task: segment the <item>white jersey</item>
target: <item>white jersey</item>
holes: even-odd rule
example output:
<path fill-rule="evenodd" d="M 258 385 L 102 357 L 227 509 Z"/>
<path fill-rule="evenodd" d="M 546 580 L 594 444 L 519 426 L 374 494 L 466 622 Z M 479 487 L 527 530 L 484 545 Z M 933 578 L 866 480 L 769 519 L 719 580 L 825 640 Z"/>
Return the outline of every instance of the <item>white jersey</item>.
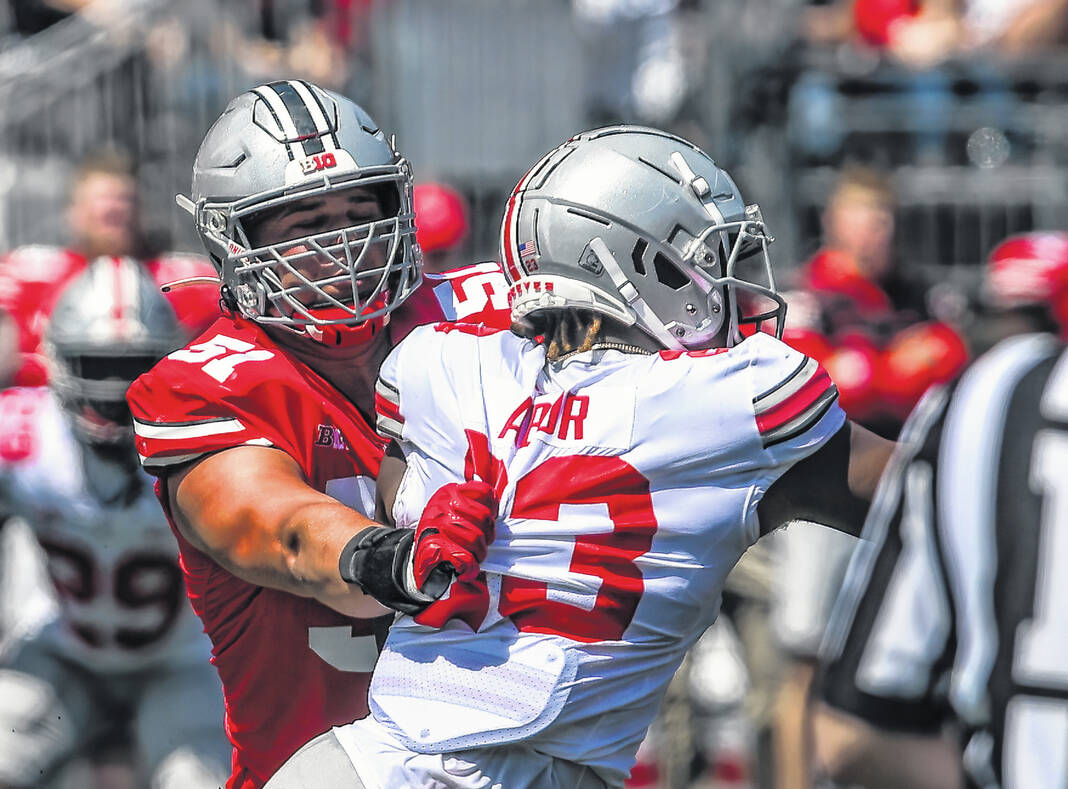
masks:
<path fill-rule="evenodd" d="M 479 477 L 496 487 L 501 513 L 479 583 L 454 584 L 447 596 L 414 618 L 402 617 L 392 628 L 371 682 L 372 714 L 412 751 L 430 753 L 521 741 L 543 753 L 593 767 L 610 784 L 620 783 L 684 653 L 717 616 L 724 579 L 741 555 L 758 538 L 757 506 L 766 490 L 794 463 L 819 449 L 845 422 L 833 384 L 817 363 L 767 335 L 756 335 L 733 349 L 635 356 L 608 349 L 583 353 L 547 368 L 543 348 L 510 333 L 440 324 L 415 330 L 385 361 L 377 389 L 380 433 L 398 439 L 409 463 L 393 512 L 398 525 L 415 525 L 430 495 L 444 483 Z"/>
<path fill-rule="evenodd" d="M 189 605 L 177 561 L 178 546 L 152 488 L 152 478 L 137 469 L 141 489 L 129 493 L 126 471 L 90 451 L 73 436 L 68 418 L 47 388 L 14 388 L 0 393 L 0 498 L 5 509 L 28 522 L 47 555 L 47 565 L 59 602 L 58 618 L 35 637 L 50 641 L 55 651 L 93 671 L 128 671 L 170 663 L 208 661 L 211 647 Z M 115 501 L 105 504 L 94 490 L 116 493 Z"/>

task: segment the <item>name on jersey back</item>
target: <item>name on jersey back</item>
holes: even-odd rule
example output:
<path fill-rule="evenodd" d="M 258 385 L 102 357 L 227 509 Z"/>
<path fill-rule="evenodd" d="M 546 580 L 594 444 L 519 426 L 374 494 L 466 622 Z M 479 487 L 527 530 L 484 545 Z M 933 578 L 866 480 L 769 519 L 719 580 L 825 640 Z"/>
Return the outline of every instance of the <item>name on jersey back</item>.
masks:
<path fill-rule="evenodd" d="M 526 398 L 512 409 L 498 434 L 499 439 L 511 438 L 517 448 L 526 447 L 533 441 L 563 447 L 594 447 L 622 452 L 630 448 L 633 430 L 635 397 L 633 389 L 619 386 L 595 386 L 586 388 L 580 393 L 569 391 Z"/>

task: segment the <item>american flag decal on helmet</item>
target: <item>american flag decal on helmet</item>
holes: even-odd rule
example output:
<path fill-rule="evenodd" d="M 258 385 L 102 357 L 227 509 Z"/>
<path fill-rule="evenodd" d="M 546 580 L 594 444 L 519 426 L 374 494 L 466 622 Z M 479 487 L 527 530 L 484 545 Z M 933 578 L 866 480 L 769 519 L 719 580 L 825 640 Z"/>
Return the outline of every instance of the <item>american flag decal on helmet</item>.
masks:
<path fill-rule="evenodd" d="M 782 381 L 753 399 L 754 411 L 763 446 L 767 447 L 790 439 L 802 434 L 821 419 L 838 397 L 838 390 L 825 370 L 812 358 L 804 357 L 798 367 Z"/>
<path fill-rule="evenodd" d="M 519 253 L 521 262 L 525 265 L 536 256 L 537 252 L 535 244 L 532 240 L 519 244 Z"/>

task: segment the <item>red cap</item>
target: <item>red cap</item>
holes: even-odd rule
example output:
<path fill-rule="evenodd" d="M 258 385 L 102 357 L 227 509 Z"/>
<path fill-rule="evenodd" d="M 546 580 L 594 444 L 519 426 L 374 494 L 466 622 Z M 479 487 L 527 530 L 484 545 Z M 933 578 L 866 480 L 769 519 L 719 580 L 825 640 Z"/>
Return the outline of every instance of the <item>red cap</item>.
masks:
<path fill-rule="evenodd" d="M 468 209 L 462 196 L 454 188 L 438 183 L 415 184 L 413 192 L 413 202 L 416 219 L 416 240 L 424 253 L 448 250 L 460 244 L 466 235 L 468 227 Z"/>

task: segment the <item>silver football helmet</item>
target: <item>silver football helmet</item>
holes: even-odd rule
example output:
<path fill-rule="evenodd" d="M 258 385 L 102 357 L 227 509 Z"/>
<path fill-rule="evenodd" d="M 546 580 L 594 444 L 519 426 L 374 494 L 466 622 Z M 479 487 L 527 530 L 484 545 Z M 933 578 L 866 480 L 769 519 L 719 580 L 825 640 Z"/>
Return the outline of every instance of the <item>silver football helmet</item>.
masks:
<path fill-rule="evenodd" d="M 124 397 L 129 385 L 165 354 L 181 346 L 185 339 L 176 315 L 154 280 L 141 264 L 130 258 L 101 257 L 93 261 L 87 269 L 66 286 L 51 315 L 43 337 L 43 348 L 48 363 L 49 383 L 61 404 L 71 415 L 77 436 L 91 443 L 115 443 L 132 439 L 131 417 Z"/>
<path fill-rule="evenodd" d="M 206 134 L 193 166 L 192 200 L 178 196 L 177 202 L 193 214 L 197 231 L 221 275 L 224 298 L 243 315 L 259 323 L 286 327 L 332 346 L 359 342 L 411 294 L 420 282 L 420 256 L 416 243 L 410 167 L 363 109 L 349 99 L 297 79 L 265 84 L 236 97 Z M 371 219 L 340 210 L 339 220 L 317 228 L 314 221 L 288 224 L 283 238 L 265 237 L 254 229 L 266 220 L 302 210 L 314 215 L 314 208 L 349 195 L 372 194 L 380 210 Z"/>
<path fill-rule="evenodd" d="M 775 333 L 781 337 L 786 304 L 776 291 L 767 248 L 770 242 L 758 206 L 745 203 L 730 176 L 693 144 L 656 129 L 617 125 L 580 134 L 546 155 L 519 182 L 507 204 L 501 231 L 501 258 L 511 286 L 509 295 L 514 322 L 538 310 L 569 307 L 593 310 L 640 329 L 669 349 L 695 349 L 740 342 L 743 325 L 775 321 Z"/>

